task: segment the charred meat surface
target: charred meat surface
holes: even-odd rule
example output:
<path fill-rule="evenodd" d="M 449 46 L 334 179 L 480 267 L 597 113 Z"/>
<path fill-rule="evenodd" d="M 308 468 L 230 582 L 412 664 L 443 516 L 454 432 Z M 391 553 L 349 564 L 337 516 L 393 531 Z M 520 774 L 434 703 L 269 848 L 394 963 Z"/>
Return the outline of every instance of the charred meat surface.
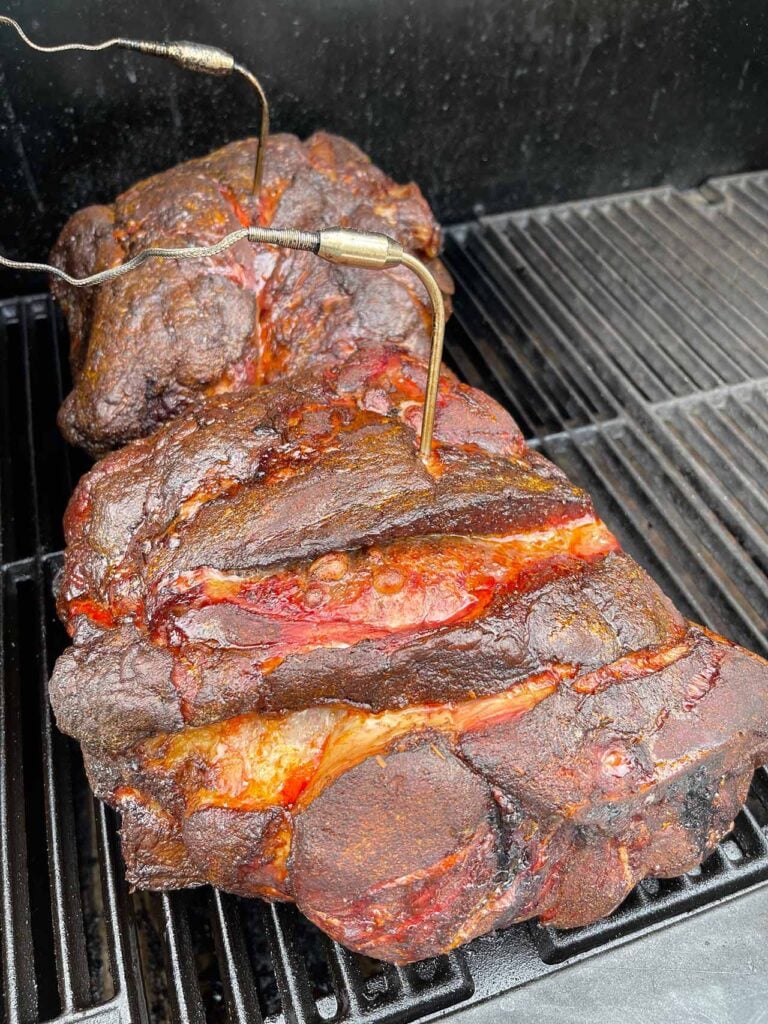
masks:
<path fill-rule="evenodd" d="M 640 878 L 674 876 L 698 864 L 732 825 L 756 766 L 768 757 L 768 663 L 684 619 L 599 520 L 588 496 L 542 456 L 526 447 L 514 422 L 492 400 L 445 375 L 441 382 L 434 455 L 425 465 L 416 454 L 426 369 L 422 357 L 400 345 L 377 344 L 294 373 L 272 384 L 210 397 L 156 432 L 104 458 L 80 481 L 64 521 L 68 548 L 57 603 L 74 643 L 59 659 L 50 687 L 58 724 L 81 742 L 95 792 L 122 811 L 124 850 L 131 882 L 150 889 L 213 883 L 236 893 L 296 902 L 305 914 L 342 944 L 400 964 L 437 954 L 490 930 L 535 916 L 566 928 L 609 914 Z"/>
<path fill-rule="evenodd" d="M 59 425 L 66 439 L 96 455 L 147 434 L 206 395 L 267 383 L 324 360 L 340 362 L 359 348 L 390 341 L 422 356 L 429 343 L 429 309 L 420 283 L 403 267 L 375 274 L 325 263 L 308 253 L 281 250 L 242 242 L 217 257 L 193 263 L 153 262 L 94 291 L 75 289 L 55 279 L 52 284 L 70 328 L 73 389 L 60 410 Z M 273 135 L 267 143 L 263 188 L 257 197 L 250 195 L 256 140 L 244 140 L 140 182 L 107 206 L 92 206 L 77 212 L 66 224 L 50 256 L 53 263 L 79 277 L 119 264 L 147 246 L 177 247 L 214 242 L 241 226 L 253 225 L 318 229 L 336 226 L 386 232 L 430 265 L 447 296 L 451 280 L 436 258 L 441 238 L 438 227 L 417 186 L 395 184 L 348 140 L 318 132 L 303 143 L 291 135 Z"/>

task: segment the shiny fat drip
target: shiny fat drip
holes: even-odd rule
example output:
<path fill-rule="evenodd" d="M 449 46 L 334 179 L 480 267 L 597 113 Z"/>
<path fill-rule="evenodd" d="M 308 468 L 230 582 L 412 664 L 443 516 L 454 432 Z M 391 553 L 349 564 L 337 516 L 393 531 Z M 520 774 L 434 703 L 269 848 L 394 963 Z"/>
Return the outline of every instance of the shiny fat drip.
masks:
<path fill-rule="evenodd" d="M 166 590 L 176 595 L 151 616 L 157 639 L 164 637 L 172 644 L 199 641 L 224 646 L 253 647 L 264 651 L 266 661 L 319 647 L 347 647 L 364 639 L 439 627 L 481 615 L 495 595 L 522 585 L 525 575 L 562 558 L 594 561 L 617 549 L 617 542 L 601 522 L 586 518 L 558 528 L 499 538 L 428 537 L 371 547 L 355 553 L 331 552 L 302 567 L 269 574 L 224 573 L 207 567 L 178 576 Z M 224 629 L 220 615 L 210 612 L 223 604 L 237 610 Z"/>

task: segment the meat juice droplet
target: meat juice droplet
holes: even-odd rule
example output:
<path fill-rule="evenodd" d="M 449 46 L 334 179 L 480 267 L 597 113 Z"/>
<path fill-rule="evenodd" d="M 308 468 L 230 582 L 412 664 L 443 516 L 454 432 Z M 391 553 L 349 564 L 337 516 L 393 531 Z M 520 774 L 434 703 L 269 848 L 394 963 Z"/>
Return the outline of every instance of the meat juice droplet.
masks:
<path fill-rule="evenodd" d="M 399 593 L 402 589 L 405 583 L 405 578 L 401 572 L 393 568 L 385 568 L 385 569 L 375 572 L 373 576 L 373 584 L 374 588 L 379 594 L 387 596 Z"/>
<path fill-rule="evenodd" d="M 338 581 L 344 576 L 348 569 L 349 563 L 347 556 L 341 553 L 330 553 L 319 558 L 310 566 L 309 573 L 310 576 L 326 581 Z"/>

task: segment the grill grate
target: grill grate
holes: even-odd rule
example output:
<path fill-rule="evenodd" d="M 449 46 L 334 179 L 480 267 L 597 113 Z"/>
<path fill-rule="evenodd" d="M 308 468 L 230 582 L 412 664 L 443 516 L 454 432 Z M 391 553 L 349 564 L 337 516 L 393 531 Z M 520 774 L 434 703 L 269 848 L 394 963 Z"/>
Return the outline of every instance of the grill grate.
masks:
<path fill-rule="evenodd" d="M 67 640 L 52 609 L 52 582 L 60 562 L 62 513 L 73 484 L 87 463 L 58 439 L 54 413 L 68 386 L 63 333 L 49 298 L 36 296 L 0 303 L 0 774 L 0 894 L 2 898 L 0 1016 L 10 1022 L 93 1020 L 313 1024 L 326 1021 L 405 1024 L 469 1005 L 768 881 L 768 773 L 761 768 L 732 833 L 698 871 L 671 881 L 647 880 L 608 921 L 567 933 L 529 923 L 476 941 L 460 952 L 400 970 L 350 954 L 318 933 L 292 908 L 242 900 L 206 889 L 168 895 L 128 893 L 123 880 L 115 816 L 90 796 L 77 746 L 53 728 L 45 692 L 50 667 Z M 451 230 L 445 255 L 459 286 L 447 357 L 462 376 L 504 401 L 536 445 L 589 490 L 628 550 L 649 569 L 684 612 L 767 654 L 768 582 L 768 275 L 765 271 L 768 174 L 713 181 L 698 193 L 662 190 L 482 220 Z"/>

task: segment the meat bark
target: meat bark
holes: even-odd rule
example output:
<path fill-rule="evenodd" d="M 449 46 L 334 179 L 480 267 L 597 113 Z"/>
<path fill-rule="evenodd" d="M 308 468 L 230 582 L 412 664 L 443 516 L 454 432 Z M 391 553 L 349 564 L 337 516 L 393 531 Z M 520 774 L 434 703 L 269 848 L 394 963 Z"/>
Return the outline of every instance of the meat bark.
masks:
<path fill-rule="evenodd" d="M 239 894 L 296 902 L 308 917 L 346 946 L 399 964 L 438 954 L 487 931 L 536 916 L 561 928 L 586 924 L 610 912 L 641 878 L 677 875 L 699 863 L 732 825 L 755 767 L 768 757 L 768 663 L 683 618 L 601 522 L 588 495 L 525 443 L 514 421 L 489 398 L 442 373 L 433 454 L 425 464 L 418 456 L 428 319 L 417 285 L 399 273 L 367 274 L 326 267 L 308 256 L 239 247 L 205 267 L 150 267 L 88 298 L 61 292 L 70 319 L 76 384 L 60 415 L 67 437 L 96 451 L 137 438 L 101 460 L 79 483 L 67 511 L 58 611 L 74 642 L 57 662 L 49 690 L 59 726 L 81 742 L 95 793 L 120 810 L 127 875 L 136 886 L 164 889 L 212 883 Z M 283 135 L 270 140 L 265 189 L 256 203 L 248 199 L 253 147 L 241 142 L 131 188 L 114 206 L 77 214 L 59 241 L 59 259 L 77 274 L 101 268 L 146 245 L 209 240 L 244 221 L 315 227 L 336 222 L 388 232 L 425 258 L 437 255 L 438 232 L 417 189 L 395 186 L 347 143 L 319 134 L 304 144 Z"/>
<path fill-rule="evenodd" d="M 342 360 L 360 348 L 388 341 L 423 356 L 429 343 L 429 304 L 418 281 L 402 267 L 375 274 L 324 263 L 311 254 L 278 250 L 244 241 L 216 257 L 191 263 L 153 262 L 94 291 L 76 289 L 54 278 L 51 285 L 69 322 L 73 389 L 60 410 L 59 426 L 66 439 L 96 455 L 147 434 L 206 395 L 267 383 L 311 364 Z M 65 226 L 50 256 L 53 264 L 81 277 L 125 261 L 145 247 L 208 244 L 245 225 L 287 226 L 312 230 L 337 226 L 385 232 L 431 266 L 447 298 L 453 285 L 437 257 L 440 231 L 417 185 L 396 185 L 349 141 L 319 131 L 303 143 L 293 136 L 280 134 L 269 137 L 260 195 L 251 196 L 256 140 L 244 140 L 135 184 L 110 206 L 91 206 L 76 213 Z"/>
<path fill-rule="evenodd" d="M 587 923 L 611 911 L 642 877 L 676 875 L 700 862 L 730 827 L 756 766 L 768 755 L 768 664 L 683 618 L 601 522 L 588 497 L 542 456 L 526 447 L 513 421 L 490 400 L 446 375 L 441 381 L 435 453 L 425 466 L 416 453 L 426 365 L 397 347 L 385 347 L 269 386 L 217 397 L 98 463 L 80 482 L 66 515 L 67 552 L 57 605 L 74 643 L 57 662 L 50 693 L 60 727 L 81 741 L 96 794 L 121 809 L 128 878 L 140 887 L 163 888 L 211 883 L 244 895 L 292 901 L 334 938 L 369 955 L 401 963 L 440 953 L 496 927 L 535 916 L 564 928 Z"/>

